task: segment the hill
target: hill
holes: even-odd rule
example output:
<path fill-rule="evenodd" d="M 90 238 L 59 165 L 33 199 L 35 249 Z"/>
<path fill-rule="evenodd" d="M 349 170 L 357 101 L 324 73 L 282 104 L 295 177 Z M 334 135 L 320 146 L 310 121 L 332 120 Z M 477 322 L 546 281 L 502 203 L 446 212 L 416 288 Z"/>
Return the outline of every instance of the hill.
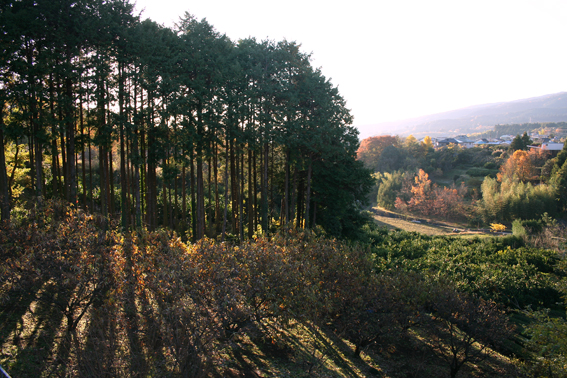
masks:
<path fill-rule="evenodd" d="M 412 134 L 418 138 L 425 136 L 445 136 L 483 132 L 498 124 L 515 124 L 541 122 L 556 122 L 567 121 L 567 91 L 559 93 L 512 101 L 470 106 L 465 108 L 398 121 L 360 126 L 360 140 L 373 135 L 394 134 L 405 136 Z"/>

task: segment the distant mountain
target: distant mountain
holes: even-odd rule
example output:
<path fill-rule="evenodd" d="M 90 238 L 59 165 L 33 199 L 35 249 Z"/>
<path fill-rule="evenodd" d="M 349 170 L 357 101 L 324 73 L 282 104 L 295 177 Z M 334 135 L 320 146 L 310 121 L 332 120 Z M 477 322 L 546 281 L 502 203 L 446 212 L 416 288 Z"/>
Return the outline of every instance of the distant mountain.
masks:
<path fill-rule="evenodd" d="M 360 132 L 360 140 L 372 136 L 385 134 L 405 136 L 412 134 L 418 139 L 427 135 L 432 137 L 439 136 L 447 136 L 476 133 L 485 131 L 498 124 L 514 124 L 544 122 L 558 122 L 567 121 L 567 92 L 547 95 L 514 101 L 477 105 L 441 113 L 398 121 L 361 126 L 358 128 Z"/>

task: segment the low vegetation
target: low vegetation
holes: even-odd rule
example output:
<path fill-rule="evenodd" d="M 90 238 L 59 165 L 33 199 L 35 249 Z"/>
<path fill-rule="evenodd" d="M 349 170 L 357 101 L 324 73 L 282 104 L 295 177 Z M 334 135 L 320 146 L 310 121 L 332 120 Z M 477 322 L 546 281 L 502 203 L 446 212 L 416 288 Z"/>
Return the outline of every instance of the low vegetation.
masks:
<path fill-rule="evenodd" d="M 3 223 L 0 235 L 0 329 L 2 348 L 0 363 L 14 376 L 246 376 L 372 376 L 399 377 L 414 373 L 426 377 L 451 376 L 505 376 L 548 369 L 559 372 L 562 355 L 561 348 L 543 349 L 561 342 L 553 331 L 535 336 L 540 327 L 563 329 L 561 298 L 567 271 L 562 256 L 555 251 L 532 247 L 521 237 L 478 240 L 456 239 L 366 227 L 358 245 L 337 241 L 320 232 L 285 229 L 276 234 L 236 245 L 204 239 L 195 244 L 186 244 L 170 230 L 124 234 L 116 228 L 105 229 L 103 219 L 57 202 L 19 219 L 19 223 Z"/>

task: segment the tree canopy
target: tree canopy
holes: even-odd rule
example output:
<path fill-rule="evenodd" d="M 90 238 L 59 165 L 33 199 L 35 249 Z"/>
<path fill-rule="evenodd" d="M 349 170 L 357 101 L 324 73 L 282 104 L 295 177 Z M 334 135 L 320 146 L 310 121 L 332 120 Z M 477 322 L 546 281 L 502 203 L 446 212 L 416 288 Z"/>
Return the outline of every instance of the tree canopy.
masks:
<path fill-rule="evenodd" d="M 1 121 L 0 199 L 3 219 L 8 219 L 16 198 L 12 195 L 7 174 L 18 164 L 6 160 L 5 150 L 12 144 L 28 152 L 29 179 L 25 184 L 25 198 L 39 206 L 45 199 L 58 198 L 111 218 L 119 218 L 123 228 L 147 227 L 151 229 L 164 226 L 174 228 L 195 240 L 207 235 L 242 239 L 286 223 L 308 228 L 318 224 L 338 235 L 344 235 L 358 215 L 358 207 L 370 185 L 370 174 L 355 160 L 358 140 L 347 105 L 335 86 L 310 64 L 310 59 L 295 42 L 246 39 L 236 43 L 217 31 L 211 24 L 185 13 L 174 28 L 166 28 L 150 20 L 141 21 L 133 12 L 133 4 L 123 0 L 39 1 L 5 0 L 0 15 L 2 54 L 0 77 Z"/>

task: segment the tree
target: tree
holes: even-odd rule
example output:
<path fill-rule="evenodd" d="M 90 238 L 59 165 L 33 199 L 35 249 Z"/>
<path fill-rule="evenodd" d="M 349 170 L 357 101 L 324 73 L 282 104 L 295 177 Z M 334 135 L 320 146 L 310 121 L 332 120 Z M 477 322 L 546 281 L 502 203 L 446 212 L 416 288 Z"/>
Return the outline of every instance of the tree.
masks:
<path fill-rule="evenodd" d="M 5 107 L 3 99 L 0 99 L 0 221 L 10 221 L 10 191 L 7 173 L 6 168 L 4 128 L 4 109 Z"/>
<path fill-rule="evenodd" d="M 524 132 L 522 136 L 518 135 L 513 139 L 510 145 L 509 149 L 512 151 L 523 150 L 527 150 L 529 146 L 532 142 L 527 133 L 528 132 Z"/>
<path fill-rule="evenodd" d="M 558 209 L 559 212 L 567 211 L 567 160 L 557 172 L 553 179 L 555 186 L 556 197 Z"/>
<path fill-rule="evenodd" d="M 385 172 L 378 183 L 377 202 L 378 205 L 390 210 L 394 208 L 396 198 L 400 196 L 400 193 L 406 181 L 410 180 L 409 176 L 406 172 L 396 171 L 391 173 Z"/>
<path fill-rule="evenodd" d="M 431 148 L 433 148 L 433 144 L 432 140 L 430 136 L 426 136 L 422 142 L 421 141 L 422 146 L 423 146 L 428 149 Z"/>
<path fill-rule="evenodd" d="M 394 146 L 398 145 L 398 141 L 396 137 L 388 135 L 379 136 L 371 137 L 365 139 L 361 141 L 359 149 L 357 151 L 357 159 L 363 162 L 365 166 L 371 169 L 375 170 L 377 167 L 382 153 L 386 147 L 390 146 Z"/>
<path fill-rule="evenodd" d="M 531 180 L 535 175 L 535 170 L 529 155 L 526 151 L 520 149 L 515 151 L 511 157 L 500 167 L 500 172 L 497 176 L 500 183 L 505 179 L 511 179 L 515 176 L 519 180 L 523 182 Z"/>
<path fill-rule="evenodd" d="M 382 172 L 392 172 L 404 168 L 404 154 L 402 149 L 392 145 L 385 147 L 379 159 L 377 167 L 377 171 Z"/>
<path fill-rule="evenodd" d="M 85 209 L 102 213 L 104 218 L 119 217 L 123 228 L 170 226 L 195 240 L 221 232 L 220 220 L 223 207 L 223 234 L 253 237 L 258 225 L 267 232 L 278 217 L 285 223 L 295 220 L 298 226 L 311 227 L 321 222 L 328 226 L 336 221 L 347 228 L 359 222 L 345 220 L 357 212 L 370 180 L 368 172 L 355 159 L 358 141 L 346 103 L 332 83 L 310 64 L 309 55 L 302 53 L 296 42 L 242 40 L 235 44 L 204 20 L 199 21 L 187 13 L 173 31 L 148 20 L 141 22 L 133 14 L 133 4 L 119 0 L 8 1 L 0 16 L 0 42 L 6 53 L 2 55 L 0 78 L 3 122 L 0 126 L 2 140 L 25 140 L 31 183 L 25 190 L 41 203 L 43 198 L 62 198 L 76 205 L 78 197 Z M 5 160 L 0 160 L 0 191 L 3 219 L 10 214 Z M 6 111 L 16 115 L 18 128 L 6 127 Z M 328 171 L 343 163 L 348 169 L 333 177 Z"/>
<path fill-rule="evenodd" d="M 527 131 L 525 131 L 522 136 L 522 143 L 525 149 L 527 150 L 529 145 L 533 143 L 529 136 L 528 137 Z"/>
<path fill-rule="evenodd" d="M 552 178 L 559 170 L 560 170 L 567 159 L 567 140 L 564 144 L 562 149 L 558 154 L 555 159 L 555 160 L 551 173 Z"/>
<path fill-rule="evenodd" d="M 458 292 L 448 286 L 440 285 L 439 289 L 430 294 L 433 300 L 431 304 L 433 314 L 431 329 L 434 335 L 432 339 L 433 347 L 440 357 L 446 360 L 449 366 L 450 378 L 455 378 L 465 363 L 477 363 L 485 359 L 489 354 L 489 348 L 501 346 L 512 334 L 513 327 L 508 323 L 505 313 L 496 303 Z"/>

